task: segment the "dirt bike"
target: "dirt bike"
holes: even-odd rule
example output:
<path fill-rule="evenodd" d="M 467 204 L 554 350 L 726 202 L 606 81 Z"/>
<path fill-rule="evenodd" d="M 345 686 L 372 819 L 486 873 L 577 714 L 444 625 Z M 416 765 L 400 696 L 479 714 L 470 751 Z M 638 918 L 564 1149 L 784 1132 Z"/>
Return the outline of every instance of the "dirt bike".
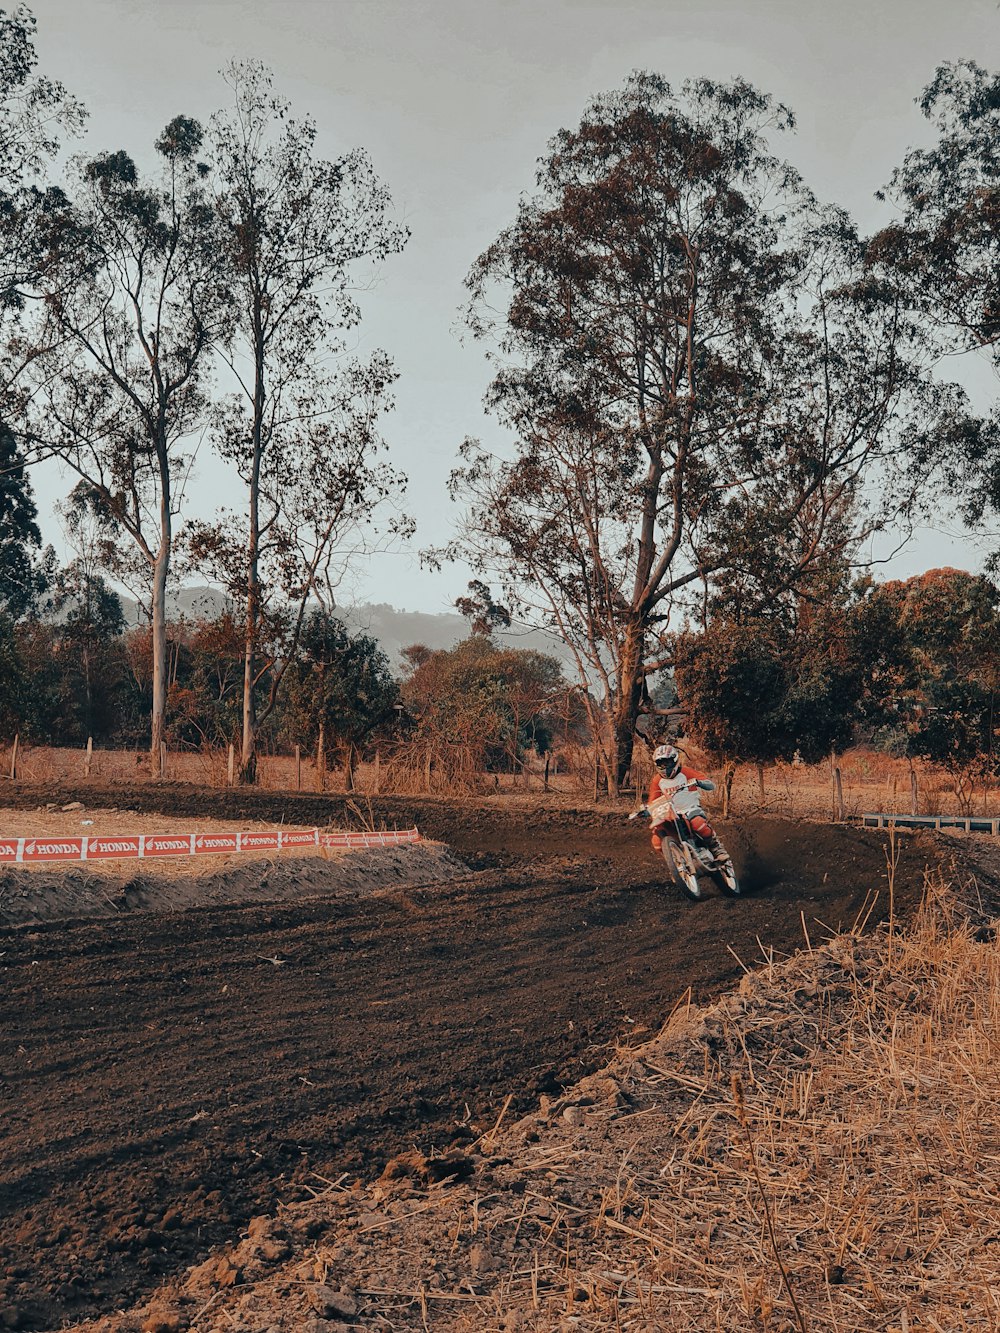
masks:
<path fill-rule="evenodd" d="M 668 824 L 662 835 L 662 854 L 676 883 L 691 898 L 697 900 L 702 896 L 698 875 L 707 874 L 721 891 L 731 896 L 740 896 L 740 886 L 731 860 L 718 861 L 710 848 L 698 838 L 691 825 L 690 818 L 699 808 L 698 799 L 689 790 L 682 789 L 641 807 L 630 816 L 630 820 L 648 819 L 653 826 Z"/>

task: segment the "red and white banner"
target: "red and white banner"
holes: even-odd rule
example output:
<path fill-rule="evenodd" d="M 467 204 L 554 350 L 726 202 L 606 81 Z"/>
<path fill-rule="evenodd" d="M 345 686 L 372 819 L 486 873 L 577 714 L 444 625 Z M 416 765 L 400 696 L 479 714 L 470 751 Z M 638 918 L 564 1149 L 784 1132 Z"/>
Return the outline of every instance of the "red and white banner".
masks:
<path fill-rule="evenodd" d="M 60 861 L 96 861 L 119 859 L 233 854 L 246 851 L 279 851 L 306 847 L 361 848 L 392 846 L 420 841 L 418 829 L 379 832 L 353 831 L 322 833 L 315 828 L 310 830 L 288 830 L 73 837 L 52 836 L 29 838 L 0 836 L 0 863 L 30 863 Z"/>

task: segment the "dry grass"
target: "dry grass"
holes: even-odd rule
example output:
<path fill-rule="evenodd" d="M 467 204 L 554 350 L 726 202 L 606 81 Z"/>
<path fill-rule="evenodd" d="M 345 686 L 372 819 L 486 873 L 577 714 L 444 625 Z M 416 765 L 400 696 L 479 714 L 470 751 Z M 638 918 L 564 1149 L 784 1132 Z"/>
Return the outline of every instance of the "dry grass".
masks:
<path fill-rule="evenodd" d="M 766 769 L 762 780 L 754 766 L 737 768 L 733 789 L 733 813 L 741 818 L 758 814 L 793 814 L 799 817 L 829 819 L 834 811 L 831 765 L 777 764 Z M 534 758 L 523 775 L 466 774 L 460 783 L 449 785 L 437 769 L 431 775 L 431 792 L 437 796 L 478 794 L 519 799 L 546 794 L 555 798 L 592 799 L 593 771 L 587 753 L 578 746 L 551 768 L 548 791 L 543 794 L 544 762 Z M 910 772 L 908 762 L 857 748 L 839 758 L 845 814 L 849 817 L 876 811 L 911 814 Z M 293 756 L 261 755 L 258 782 L 263 789 L 344 792 L 344 773 L 336 768 L 320 774 L 312 757 L 303 755 L 298 766 Z M 411 762 L 412 756 L 403 754 L 357 767 L 354 787 L 360 796 L 380 794 L 419 795 L 427 792 L 424 765 Z M 86 783 L 84 750 L 37 746 L 20 749 L 18 777 L 27 783 Z M 228 756 L 225 751 L 171 752 L 167 760 L 167 779 L 214 787 L 227 786 Z M 149 782 L 148 756 L 145 752 L 94 750 L 89 777 L 96 784 Z M 961 814 L 952 779 L 944 771 L 918 764 L 918 813 Z M 973 813 L 1000 815 L 1000 788 L 979 788 L 974 794 Z M 634 778 L 643 792 L 649 780 L 648 756 L 637 753 Z M 688 748 L 691 761 L 719 775 L 693 747 Z M 9 772 L 10 751 L 0 751 L 0 775 Z M 721 793 L 708 800 L 709 808 L 720 809 Z"/>
<path fill-rule="evenodd" d="M 601 1079 L 589 1080 L 575 1100 L 586 1129 L 568 1137 L 558 1119 L 528 1156 L 529 1209 L 500 1227 L 532 1236 L 476 1319 L 438 1316 L 428 1327 L 639 1330 L 877 1333 L 1000 1328 L 1000 1068 L 996 1025 L 1000 1012 L 1000 952 L 993 941 L 982 943 L 941 892 L 931 891 L 913 929 L 903 936 L 891 929 L 873 939 L 840 936 L 785 963 L 748 973 L 738 993 L 709 1011 L 679 1010 L 657 1040 L 623 1058 Z"/>
<path fill-rule="evenodd" d="M 705 1015 L 679 1014 L 657 1043 L 636 1055 L 626 1086 L 639 1105 L 636 1133 L 608 1132 L 618 1164 L 615 1181 L 603 1185 L 591 1235 L 578 1245 L 573 1282 L 589 1294 L 582 1326 L 630 1329 L 832 1331 L 995 1329 L 1000 1326 L 1000 1193 L 995 1189 L 1000 1145 L 997 1019 L 1000 1014 L 1000 954 L 993 942 L 982 945 L 934 894 L 906 937 L 885 933 L 873 944 L 848 936 L 746 978 L 738 995 Z M 537 1327 L 555 1328 L 552 1311 Z"/>

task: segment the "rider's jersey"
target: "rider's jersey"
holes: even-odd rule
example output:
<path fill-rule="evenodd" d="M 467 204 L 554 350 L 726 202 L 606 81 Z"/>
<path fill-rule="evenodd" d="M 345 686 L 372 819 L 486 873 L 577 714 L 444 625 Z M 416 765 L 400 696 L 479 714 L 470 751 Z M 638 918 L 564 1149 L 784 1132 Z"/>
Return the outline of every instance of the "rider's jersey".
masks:
<path fill-rule="evenodd" d="M 702 772 L 690 766 L 682 766 L 675 777 L 669 778 L 654 772 L 649 789 L 649 800 L 655 800 L 662 796 L 670 795 L 684 787 L 693 792 L 699 789 L 710 791 L 715 790 L 715 783 Z"/>
<path fill-rule="evenodd" d="M 654 772 L 649 789 L 648 804 L 667 796 L 678 811 L 685 814 L 700 809 L 701 803 L 700 790 L 711 791 L 715 789 L 715 783 L 703 773 L 693 767 L 682 766 L 677 774 L 672 779 Z"/>

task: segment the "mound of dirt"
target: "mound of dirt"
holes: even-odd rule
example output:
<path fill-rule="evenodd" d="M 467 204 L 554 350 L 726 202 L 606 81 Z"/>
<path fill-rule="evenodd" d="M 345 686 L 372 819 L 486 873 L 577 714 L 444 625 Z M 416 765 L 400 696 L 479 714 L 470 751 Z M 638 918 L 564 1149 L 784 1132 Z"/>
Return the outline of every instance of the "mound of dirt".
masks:
<path fill-rule="evenodd" d="M 468 874 L 468 867 L 442 845 L 424 842 L 392 848 L 377 848 L 282 857 L 272 859 L 256 858 L 208 873 L 158 875 L 153 862 L 117 875 L 96 873 L 89 867 L 74 868 L 0 869 L 0 926 L 38 925 L 43 922 L 111 917 L 134 912 L 168 912 L 212 906 L 299 902 L 314 898 L 364 893 L 389 886 L 426 886 Z"/>
<path fill-rule="evenodd" d="M 0 930 L 0 1321 L 35 1330 L 141 1301 L 165 1276 L 207 1259 L 258 1216 L 301 1202 L 345 1175 L 371 1183 L 391 1159 L 416 1147 L 428 1162 L 463 1149 L 505 1113 L 513 1119 L 603 1066 L 615 1048 L 649 1038 L 678 1004 L 709 999 L 732 985 L 755 960 L 780 958 L 845 926 L 877 921 L 888 910 L 890 881 L 897 912 L 913 909 L 941 845 L 929 835 L 901 841 L 890 879 L 891 845 L 881 831 L 774 821 L 723 830 L 751 890 L 745 899 L 686 903 L 669 884 L 643 837 L 614 818 L 562 811 L 507 812 L 462 806 L 406 813 L 430 833 L 449 826 L 464 857 L 490 869 L 420 888 L 383 887 L 364 893 L 169 913 L 146 911 Z M 275 1235 L 267 1262 L 277 1263 L 286 1241 Z M 315 1317 L 336 1324 L 336 1301 Z"/>

